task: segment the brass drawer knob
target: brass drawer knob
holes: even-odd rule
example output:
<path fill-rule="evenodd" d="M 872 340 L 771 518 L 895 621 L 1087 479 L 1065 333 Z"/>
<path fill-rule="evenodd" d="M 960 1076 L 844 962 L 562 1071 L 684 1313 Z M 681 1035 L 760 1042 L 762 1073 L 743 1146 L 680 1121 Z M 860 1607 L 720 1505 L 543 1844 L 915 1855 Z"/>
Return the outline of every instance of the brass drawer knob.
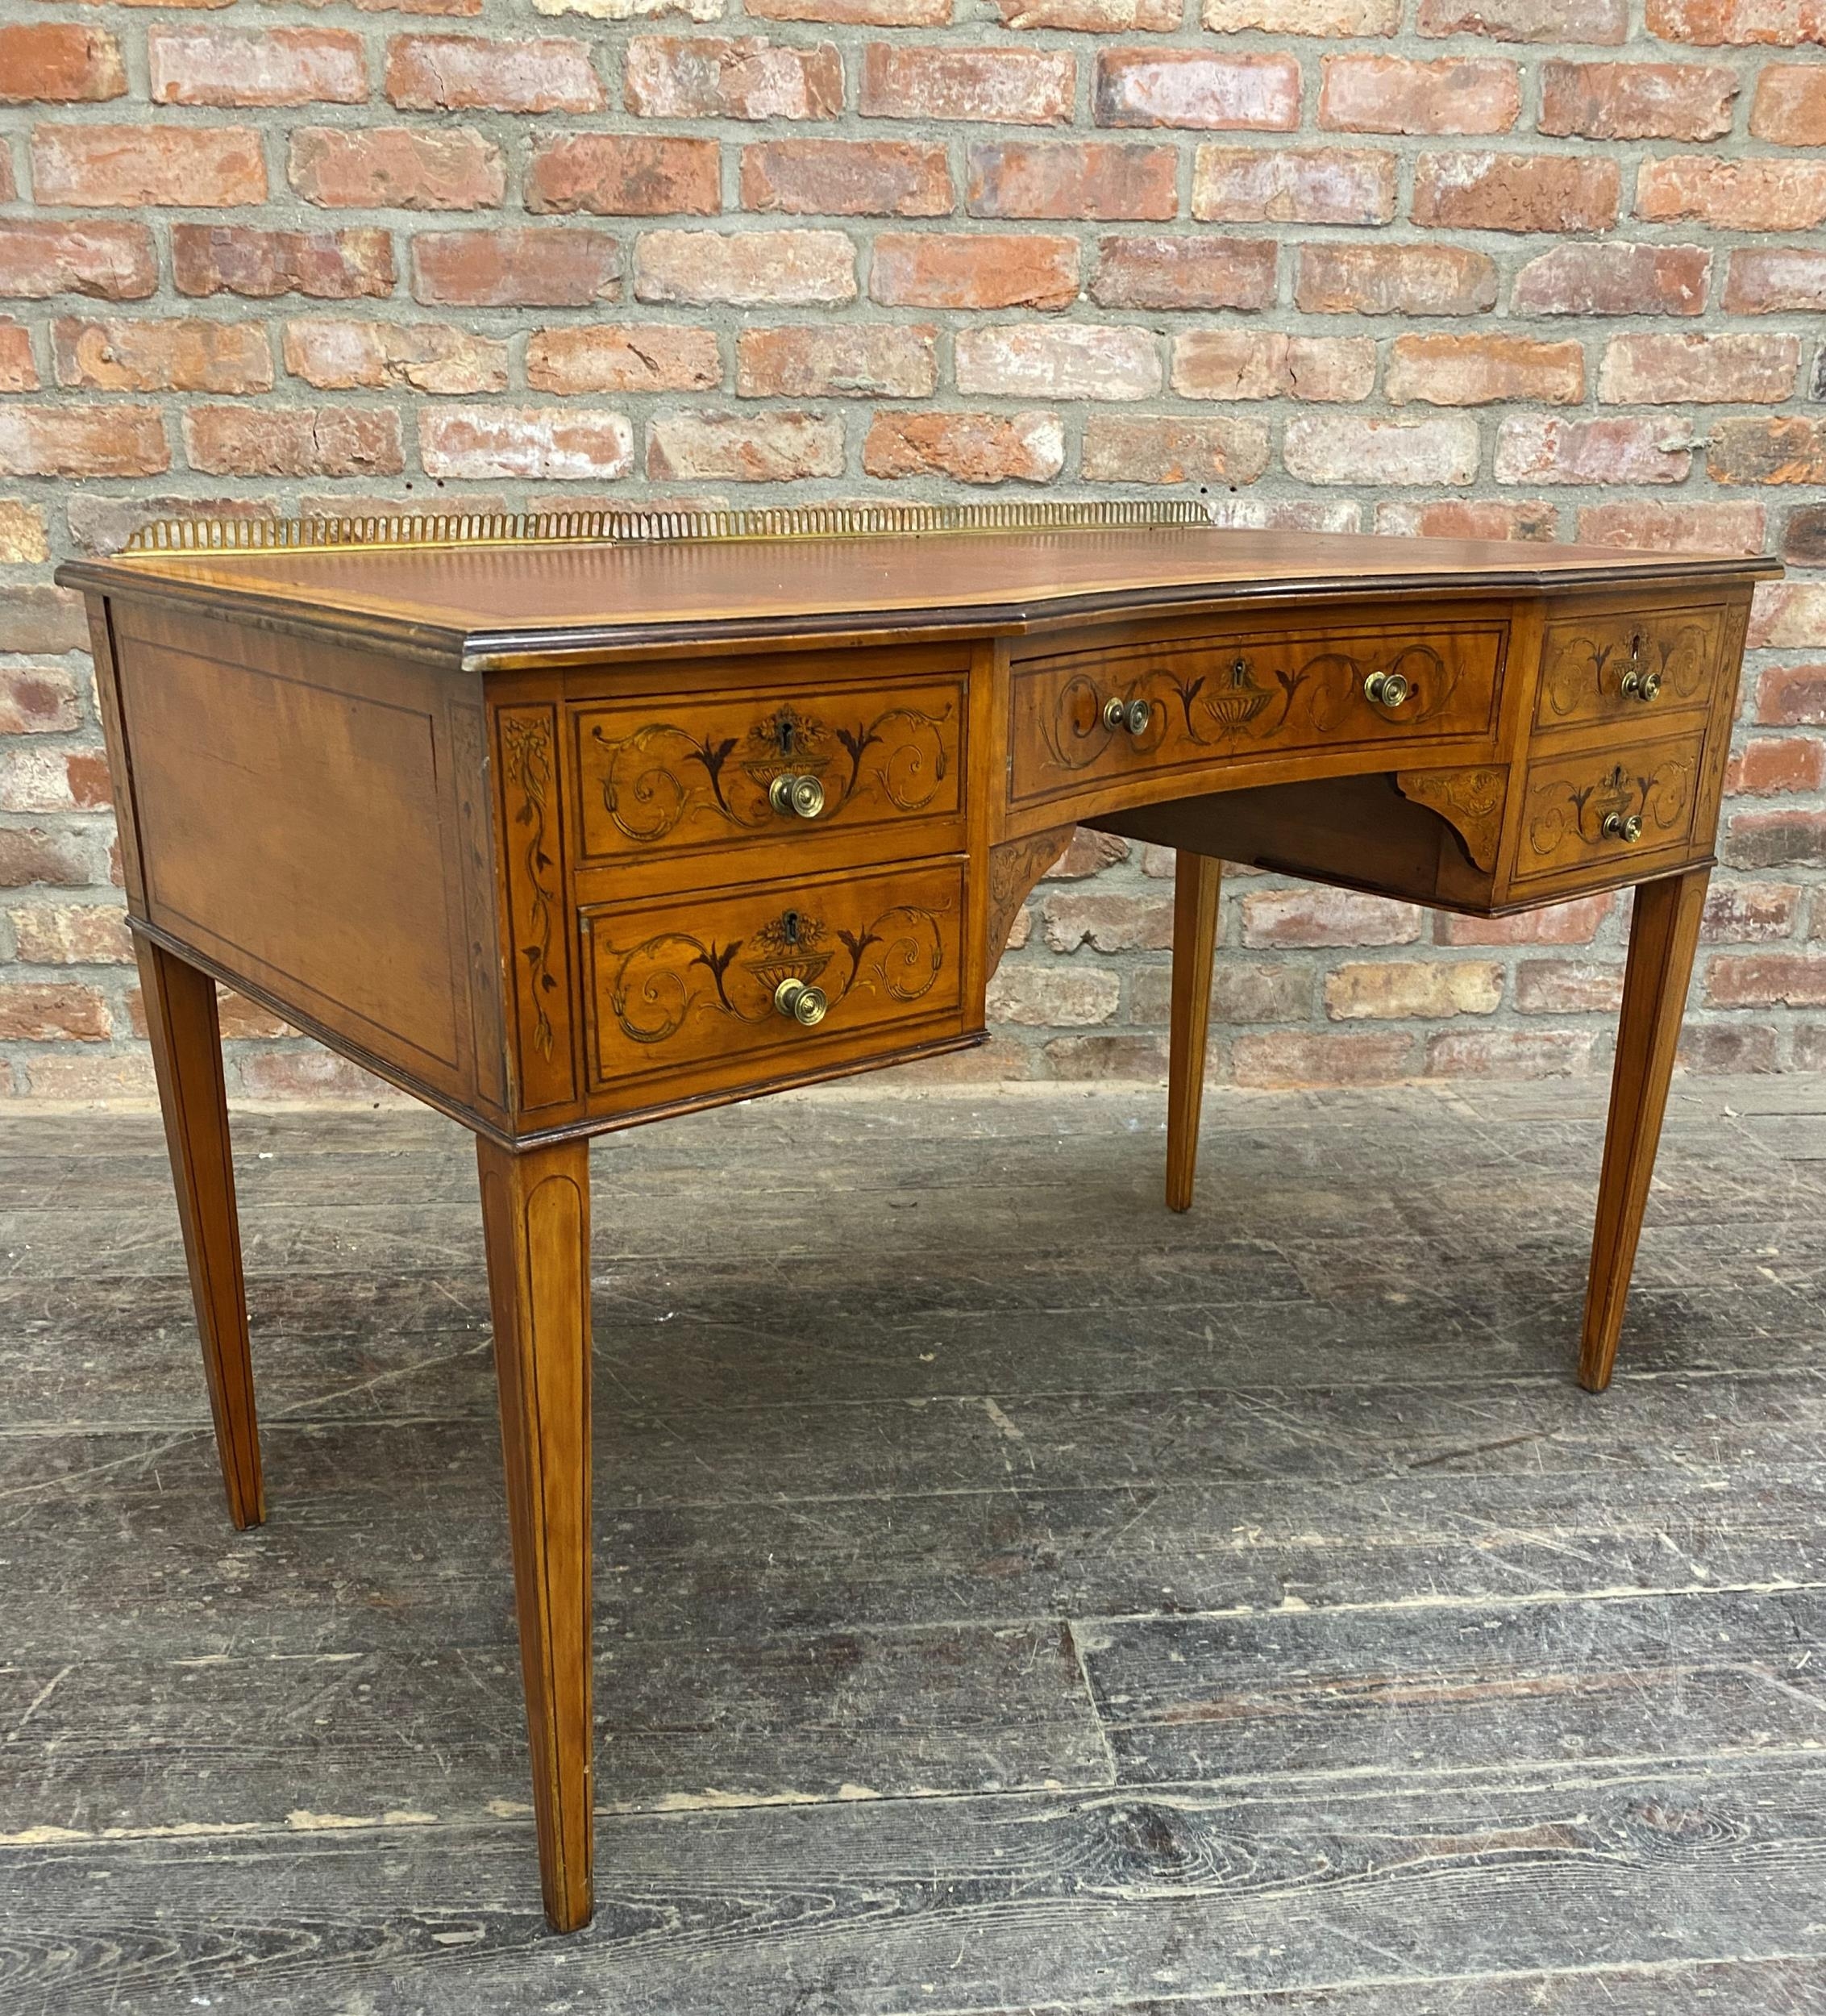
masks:
<path fill-rule="evenodd" d="M 793 977 L 782 980 L 775 990 L 774 1005 L 778 1013 L 806 1027 L 814 1027 L 821 1021 L 828 1011 L 829 999 L 822 989 Z"/>
<path fill-rule="evenodd" d="M 1377 671 L 1368 674 L 1364 681 L 1364 695 L 1373 703 L 1391 710 L 1400 708 L 1410 696 L 1413 688 L 1407 677 L 1399 673 Z"/>
<path fill-rule="evenodd" d="M 768 787 L 769 802 L 776 813 L 815 820 L 824 810 L 826 800 L 822 783 L 813 775 L 784 773 L 774 778 Z"/>
<path fill-rule="evenodd" d="M 1634 814 L 1623 815 L 1614 812 L 1606 815 L 1602 823 L 1601 831 L 1603 837 L 1629 844 L 1637 843 L 1642 837 L 1643 823 L 1641 815 Z"/>
<path fill-rule="evenodd" d="M 1125 702 L 1119 698 L 1113 698 L 1105 702 L 1103 710 L 1103 719 L 1106 726 L 1113 730 L 1125 730 L 1132 735 L 1138 736 L 1146 732 L 1152 720 L 1153 710 L 1150 702 L 1142 698 Z"/>
<path fill-rule="evenodd" d="M 1653 702 L 1662 690 L 1662 677 L 1659 672 L 1645 672 L 1633 669 L 1624 674 L 1620 682 L 1620 691 L 1623 695 L 1645 704 Z"/>

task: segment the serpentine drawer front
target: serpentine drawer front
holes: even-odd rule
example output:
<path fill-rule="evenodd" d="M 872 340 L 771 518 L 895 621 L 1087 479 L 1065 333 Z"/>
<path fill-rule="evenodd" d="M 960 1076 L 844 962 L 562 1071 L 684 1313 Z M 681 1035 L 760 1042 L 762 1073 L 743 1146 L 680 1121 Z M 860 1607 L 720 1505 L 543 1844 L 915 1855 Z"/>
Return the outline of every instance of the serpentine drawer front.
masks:
<path fill-rule="evenodd" d="M 651 698 L 574 709 L 583 860 L 593 863 L 700 851 L 760 839 L 792 839 L 803 847 L 834 829 L 913 829 L 923 822 L 941 822 L 902 850 L 931 853 L 961 844 L 961 787 L 965 683 L 962 670 L 952 676 L 831 689 L 773 682 L 763 692 Z"/>
<path fill-rule="evenodd" d="M 709 1081 L 732 1086 L 905 1045 L 912 1024 L 941 1024 L 947 1034 L 960 1027 L 964 868 L 956 860 L 798 881 L 657 904 L 585 909 L 580 915 L 586 959 L 591 1087 L 621 1106 L 652 1104 L 655 1080 L 672 1089 Z"/>
<path fill-rule="evenodd" d="M 1669 610 L 1610 608 L 1547 626 L 1535 714 L 1536 727 L 1544 730 L 1595 722 L 1632 720 L 1651 733 L 1666 714 L 1709 704 L 1716 681 L 1726 611 L 1721 605 Z"/>
<path fill-rule="evenodd" d="M 1694 818 L 1702 800 L 1703 739 L 1688 735 L 1619 749 L 1609 746 L 1534 760 L 1527 769 L 1520 839 L 1513 879 L 1518 882 L 1595 867 L 1607 872 L 1670 856 L 1682 859 L 1692 852 Z"/>
<path fill-rule="evenodd" d="M 60 569 L 86 596 L 126 888 L 230 1514 L 242 1527 L 266 1516 L 216 1001 L 220 981 L 470 1128 L 476 1141 L 541 1881 L 549 1921 L 568 1930 L 589 1920 L 597 1806 L 592 1696 L 590 1136 L 981 1041 L 991 1014 L 1054 1015 L 1030 971 L 1003 997 L 988 991 L 996 956 L 1079 820 L 1129 841 L 1175 848 L 1165 1197 L 1191 1206 L 1225 860 L 1481 918 L 1636 885 L 1578 1376 L 1595 1390 L 1610 1380 L 1700 922 L 1752 592 L 1773 562 L 1561 545 L 1221 530 L 1188 500 L 1094 504 L 1054 500 L 360 522 L 244 521 L 153 527 L 125 555 Z M 1066 1138 L 1049 1241 L 1088 1240 L 1119 1275 L 1151 1237 L 1134 1198 L 1074 1198 Z M 1056 1068 L 1114 1038 L 1133 975 L 1094 947 L 1071 958 L 1102 1024 L 1046 1052 Z M 1096 898 L 1048 919 L 1072 938 L 1101 935 Z"/>
<path fill-rule="evenodd" d="M 1491 623 L 1416 632 L 1410 629 L 1249 632 L 1142 644 L 1129 654 L 1104 648 L 1017 661 L 1013 669 L 1009 802 L 1021 806 L 1067 794 L 1082 785 L 1142 773 L 1167 773 L 1309 748 L 1346 748 L 1425 738 L 1429 747 L 1489 735 L 1507 639 L 1506 626 Z"/>

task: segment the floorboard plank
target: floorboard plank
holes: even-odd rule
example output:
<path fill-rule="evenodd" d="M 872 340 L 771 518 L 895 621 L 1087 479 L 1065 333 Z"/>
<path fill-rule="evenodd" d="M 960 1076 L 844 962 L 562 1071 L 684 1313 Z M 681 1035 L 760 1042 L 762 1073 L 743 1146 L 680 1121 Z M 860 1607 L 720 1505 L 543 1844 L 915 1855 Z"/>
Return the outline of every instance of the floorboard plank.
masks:
<path fill-rule="evenodd" d="M 1783 1759 L 1683 1773 L 1582 1772 L 1548 1782 L 1507 1775 L 1450 1788 L 1236 1798 L 1200 1790 L 762 1807 L 601 1819 L 597 1920 L 562 1947 L 543 1937 L 526 1862 L 530 1826 L 301 1826 L 284 1834 L 0 1849 L 15 1922 L 0 1963 L 21 2016 L 157 2007 L 148 1997 L 176 1980 L 221 2010 L 323 2008 L 328 1992 L 360 1993 L 376 2015 L 638 2009 L 657 2016 L 795 2011 L 897 2016 L 934 2006 L 976 2016 L 1026 2006 L 1104 2006 L 1277 1990 L 1294 1984 L 1330 1989 L 1438 1979 L 1442 1934 L 1458 1978 L 1668 1967 L 1720 1956 L 1826 1963 L 1816 1899 L 1826 1873 L 1826 1777 Z"/>
<path fill-rule="evenodd" d="M 1826 1745 L 1826 1584 L 1807 1589 L 1683 1589 L 1570 1601 L 1545 1591 L 1524 1602 L 1429 1606 L 1400 1602 L 1219 1617 L 1083 1621 L 1074 1631 L 1125 1784 L 1253 1777 L 1441 1774 L 1582 1760 L 1695 1759 L 1763 1749 L 1799 1752 Z"/>

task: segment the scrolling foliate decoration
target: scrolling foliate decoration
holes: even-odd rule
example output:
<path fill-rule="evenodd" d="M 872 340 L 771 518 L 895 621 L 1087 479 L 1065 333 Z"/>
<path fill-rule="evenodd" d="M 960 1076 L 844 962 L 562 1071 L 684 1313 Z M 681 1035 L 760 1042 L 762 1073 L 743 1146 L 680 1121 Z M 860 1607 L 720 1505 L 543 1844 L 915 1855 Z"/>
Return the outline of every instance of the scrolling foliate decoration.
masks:
<path fill-rule="evenodd" d="M 1243 649 L 1217 670 L 1183 674 L 1164 664 L 1142 673 L 1123 689 L 1123 698 L 1146 698 L 1154 702 L 1149 727 L 1138 734 L 1127 733 L 1105 717 L 1102 690 L 1088 673 L 1065 682 L 1041 728 L 1050 753 L 1060 767 L 1074 771 L 1090 768 L 1118 740 L 1146 755 L 1178 740 L 1200 748 L 1231 748 L 1253 741 L 1267 742 L 1296 719 L 1321 736 L 1335 732 L 1350 718 L 1403 727 L 1422 725 L 1444 709 L 1460 681 L 1462 669 L 1426 644 L 1413 644 L 1382 656 L 1328 649 L 1296 665 L 1271 664 L 1262 671 Z M 1364 682 L 1378 673 L 1406 681 L 1410 702 L 1397 713 L 1373 705 L 1363 694 Z"/>
<path fill-rule="evenodd" d="M 747 936 L 722 942 L 677 931 L 659 933 L 625 949 L 601 942 L 596 956 L 608 968 L 608 1006 L 624 1037 L 647 1046 L 663 1043 L 678 1032 L 697 1006 L 750 1025 L 762 1023 L 776 1013 L 775 995 L 782 981 L 792 979 L 821 986 L 833 1009 L 851 994 L 880 990 L 896 1003 L 916 1002 L 932 989 L 944 964 L 942 936 L 935 912 L 913 906 L 895 906 L 858 932 L 831 926 L 809 913 L 789 908 Z"/>
<path fill-rule="evenodd" d="M 668 837 L 694 810 L 705 810 L 738 830 L 754 830 L 778 817 L 767 793 L 775 779 L 787 772 L 816 777 L 823 788 L 825 816 L 837 813 L 863 789 L 877 789 L 898 811 L 917 814 L 933 802 L 948 773 L 944 724 L 953 718 L 950 706 L 936 716 L 910 706 L 891 707 L 867 721 L 834 724 L 784 702 L 743 735 L 709 739 L 666 721 L 646 723 L 624 738 L 612 737 L 597 725 L 590 732 L 604 766 L 601 789 L 604 809 L 620 833 L 636 843 L 652 843 Z M 864 760 L 871 750 L 878 752 L 864 782 Z"/>
<path fill-rule="evenodd" d="M 541 1055 L 550 1060 L 554 1052 L 554 1032 L 544 998 L 559 985 L 550 966 L 556 895 L 546 880 L 555 864 L 546 847 L 547 816 L 552 780 L 550 723 L 543 715 L 502 714 L 501 733 L 511 781 L 521 800 L 513 818 L 516 827 L 525 830 L 523 862 L 529 900 L 526 935 L 518 950 L 528 965 L 536 1013 L 534 1041 Z"/>
<path fill-rule="evenodd" d="M 1632 818 L 1640 818 L 1644 836 L 1674 837 L 1683 834 L 1691 821 L 1697 757 L 1689 754 L 1668 757 L 1646 774 L 1632 774 L 1620 763 L 1595 781 L 1581 785 L 1562 778 L 1544 784 L 1531 794 L 1529 804 L 1529 840 L 1536 856 L 1550 858 L 1572 832 L 1592 846 L 1617 837 L 1613 823 Z"/>

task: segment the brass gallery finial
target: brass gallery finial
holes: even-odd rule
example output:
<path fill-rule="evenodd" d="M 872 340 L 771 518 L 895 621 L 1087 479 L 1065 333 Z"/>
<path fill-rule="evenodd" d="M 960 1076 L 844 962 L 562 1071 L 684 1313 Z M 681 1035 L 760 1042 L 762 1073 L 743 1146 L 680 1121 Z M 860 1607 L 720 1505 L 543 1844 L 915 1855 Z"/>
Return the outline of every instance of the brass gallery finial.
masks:
<path fill-rule="evenodd" d="M 373 515 L 318 519 L 160 520 L 134 533 L 124 550 L 129 556 L 187 553 L 575 544 L 697 543 L 1211 526 L 1212 514 L 1198 500 L 1183 499 L 851 504 L 705 510 L 562 511 L 493 514 Z"/>

